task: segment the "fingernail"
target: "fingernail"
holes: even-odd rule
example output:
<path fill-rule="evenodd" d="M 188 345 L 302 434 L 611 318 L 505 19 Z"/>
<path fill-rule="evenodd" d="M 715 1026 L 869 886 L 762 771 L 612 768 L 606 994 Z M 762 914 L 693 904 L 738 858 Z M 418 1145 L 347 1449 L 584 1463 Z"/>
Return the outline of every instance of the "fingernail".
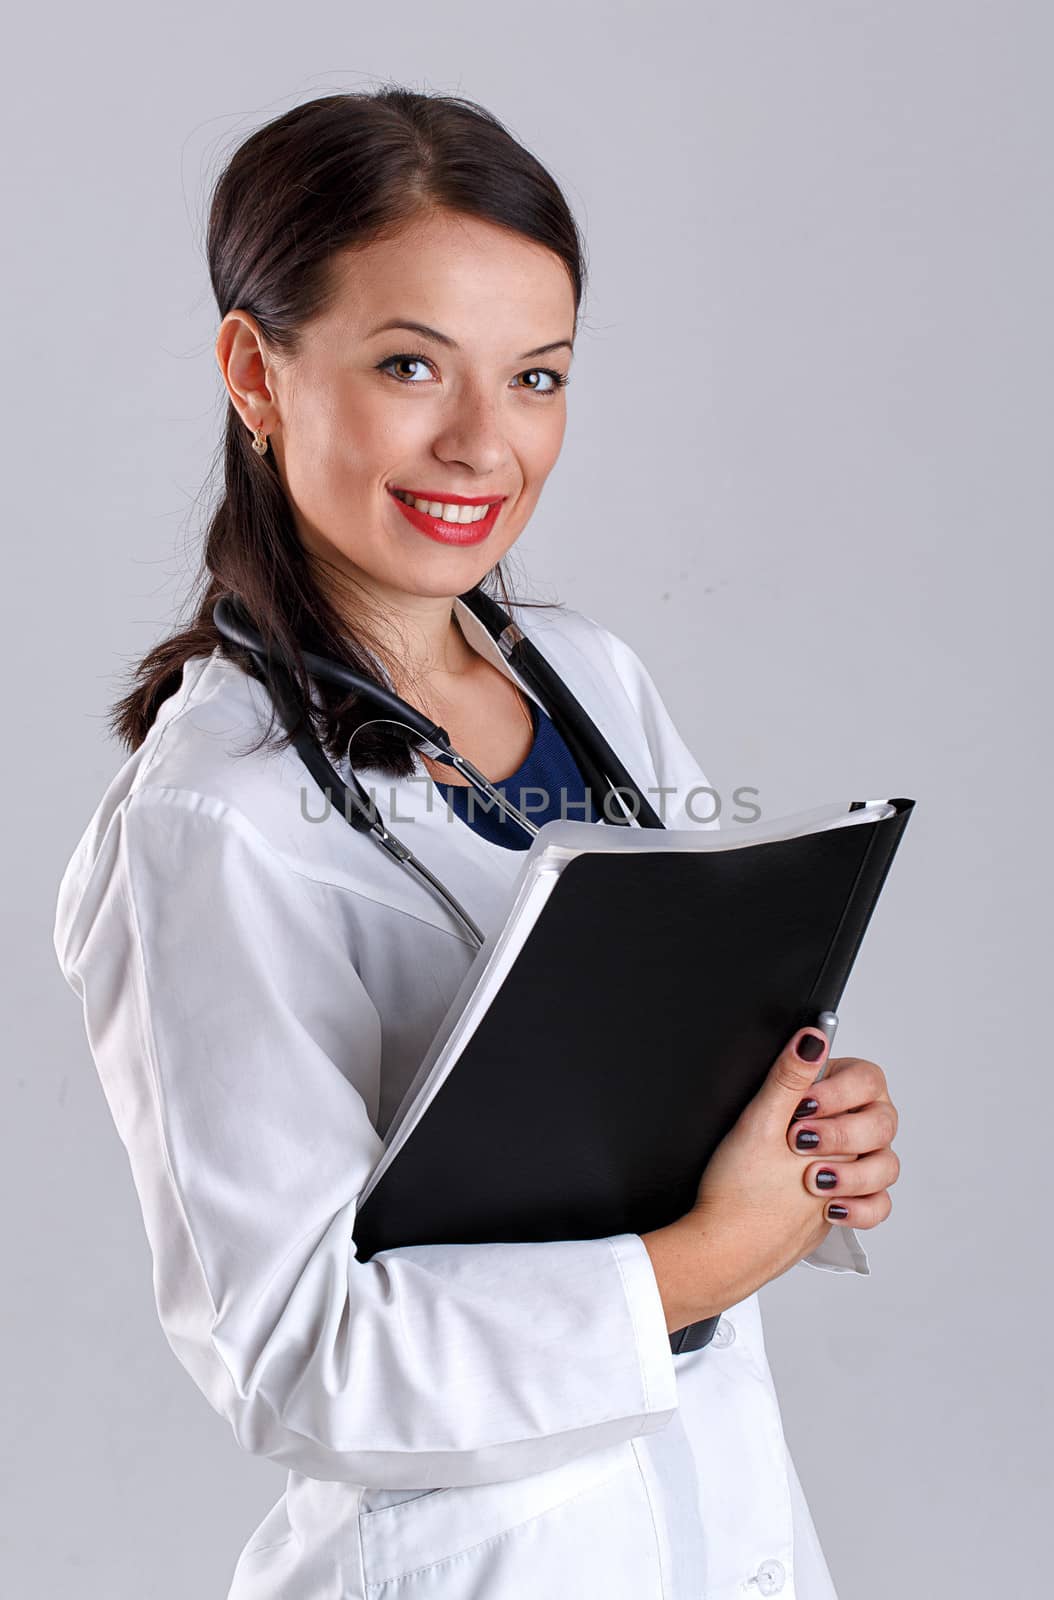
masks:
<path fill-rule="evenodd" d="M 796 1053 L 801 1060 L 812 1063 L 819 1060 L 826 1046 L 826 1037 L 820 1034 L 807 1032 L 801 1036 L 796 1046 Z"/>
<path fill-rule="evenodd" d="M 818 1109 L 818 1102 L 810 1098 L 806 1098 L 801 1101 L 792 1117 L 791 1121 L 797 1120 L 804 1116 L 809 1116 L 815 1113 Z"/>
<path fill-rule="evenodd" d="M 847 1208 L 841 1205 L 832 1203 L 827 1208 L 827 1216 L 831 1219 L 844 1219 L 848 1214 Z"/>
<path fill-rule="evenodd" d="M 838 1180 L 835 1173 L 829 1169 L 821 1169 L 816 1175 L 816 1182 L 818 1186 L 824 1189 L 829 1189 L 835 1186 Z"/>
<path fill-rule="evenodd" d="M 795 1142 L 798 1150 L 812 1149 L 816 1147 L 819 1143 L 820 1136 L 816 1131 L 809 1129 L 803 1129 L 798 1131 Z"/>

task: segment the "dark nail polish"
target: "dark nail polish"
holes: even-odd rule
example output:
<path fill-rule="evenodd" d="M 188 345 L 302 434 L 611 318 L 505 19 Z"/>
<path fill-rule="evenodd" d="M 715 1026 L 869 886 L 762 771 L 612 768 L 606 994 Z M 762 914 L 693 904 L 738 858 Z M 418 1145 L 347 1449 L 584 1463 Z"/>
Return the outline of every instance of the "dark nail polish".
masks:
<path fill-rule="evenodd" d="M 799 1041 L 796 1047 L 796 1052 L 800 1059 L 811 1063 L 817 1061 L 823 1053 L 826 1046 L 826 1038 L 820 1034 L 806 1033 Z"/>
<path fill-rule="evenodd" d="M 820 1136 L 816 1131 L 809 1129 L 802 1129 L 797 1132 L 795 1143 L 798 1150 L 812 1149 L 816 1147 L 819 1143 Z"/>
<path fill-rule="evenodd" d="M 801 1101 L 793 1115 L 791 1121 L 797 1120 L 804 1116 L 809 1116 L 815 1113 L 818 1109 L 818 1102 L 810 1098 L 806 1098 Z"/>
<path fill-rule="evenodd" d="M 837 1175 L 829 1169 L 821 1169 L 816 1175 L 816 1182 L 818 1186 L 823 1189 L 829 1189 L 837 1184 Z"/>
<path fill-rule="evenodd" d="M 846 1207 L 832 1203 L 827 1209 L 827 1214 L 829 1218 L 844 1218 L 848 1216 L 848 1212 Z"/>

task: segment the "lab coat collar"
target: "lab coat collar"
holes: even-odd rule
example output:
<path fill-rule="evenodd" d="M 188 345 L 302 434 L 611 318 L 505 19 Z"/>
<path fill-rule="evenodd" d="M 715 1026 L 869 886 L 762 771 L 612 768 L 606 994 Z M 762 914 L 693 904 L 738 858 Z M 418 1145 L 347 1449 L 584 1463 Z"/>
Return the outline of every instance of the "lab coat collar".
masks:
<path fill-rule="evenodd" d="M 541 703 L 506 660 L 497 642 L 465 602 L 459 596 L 454 598 L 453 613 L 468 644 L 479 654 L 502 672 L 504 676 L 514 683 L 537 704 Z"/>

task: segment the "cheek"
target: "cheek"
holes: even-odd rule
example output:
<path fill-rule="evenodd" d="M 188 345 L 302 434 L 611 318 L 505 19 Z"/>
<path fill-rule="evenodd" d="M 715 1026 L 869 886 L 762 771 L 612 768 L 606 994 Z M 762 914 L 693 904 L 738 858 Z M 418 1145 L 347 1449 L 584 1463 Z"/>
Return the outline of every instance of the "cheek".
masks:
<path fill-rule="evenodd" d="M 524 494 L 532 506 L 537 499 L 560 454 L 566 428 L 566 413 L 564 405 L 558 401 L 553 408 L 559 413 L 552 417 L 547 417 L 521 444 L 521 461 L 524 478 Z"/>
<path fill-rule="evenodd" d="M 533 479 L 542 478 L 550 471 L 561 449 L 567 421 L 566 402 L 562 396 L 540 398 L 511 393 L 506 398 L 506 410 L 496 421 L 496 431 L 503 432 L 509 452 L 519 463 L 525 478 Z"/>
<path fill-rule="evenodd" d="M 398 432 L 374 409 L 347 400 L 327 403 L 298 412 L 288 437 L 286 455 L 289 489 L 302 508 L 342 505 L 374 491 L 377 479 L 385 476 L 393 458 L 392 451 L 398 440 Z"/>

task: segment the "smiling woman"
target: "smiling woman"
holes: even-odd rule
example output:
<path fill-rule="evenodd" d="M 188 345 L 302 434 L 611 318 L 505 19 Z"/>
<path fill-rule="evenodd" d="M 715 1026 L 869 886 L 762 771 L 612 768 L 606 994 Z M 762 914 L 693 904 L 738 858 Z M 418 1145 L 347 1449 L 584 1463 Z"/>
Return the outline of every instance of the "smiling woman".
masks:
<path fill-rule="evenodd" d="M 869 1227 L 888 1214 L 895 1118 L 880 1067 L 849 1058 L 814 1086 L 820 1060 L 787 1050 L 763 1102 L 751 1105 L 707 1167 L 693 1212 L 645 1234 L 410 1246 L 357 1256 L 356 1210 L 397 1108 L 470 970 L 477 948 L 434 896 L 337 814 L 304 815 L 305 769 L 246 639 L 217 633 L 216 600 L 234 594 L 261 647 L 291 661 L 290 720 L 308 718 L 335 763 L 393 779 L 380 823 L 411 821 L 433 875 L 478 914 L 484 935 L 502 926 L 523 858 L 523 842 L 437 797 L 442 777 L 365 689 L 392 688 L 412 705 L 379 704 L 391 716 L 426 711 L 488 783 L 540 791 L 556 817 L 552 783 L 578 819 L 603 827 L 586 774 L 631 773 L 674 828 L 717 825 L 690 808 L 708 783 L 631 646 L 580 611 L 511 600 L 500 562 L 526 527 L 561 448 L 583 278 L 578 230 L 555 181 L 491 114 L 467 101 L 393 89 L 312 100 L 251 135 L 221 175 L 210 207 L 208 261 L 221 319 L 214 349 L 226 396 L 224 491 L 208 526 L 195 616 L 147 655 L 112 720 L 130 750 L 85 829 L 60 885 L 53 939 L 132 1168 L 153 1256 L 157 1310 L 175 1354 L 244 1447 L 287 1468 L 287 1488 L 240 1555 L 227 1600 L 727 1600 L 753 1594 L 834 1600 L 834 1590 L 786 1444 L 765 1350 L 757 1288 L 798 1262 L 851 1271 L 830 1217 Z M 561 1071 L 579 1064 L 565 1017 L 552 1018 Z M 791 1142 L 795 1105 L 811 1091 L 808 1152 Z M 723 1307 L 710 1345 L 670 1340 Z M 361 675 L 353 692 L 320 676 L 318 656 Z M 483 585 L 497 585 L 510 613 L 491 631 Z M 597 737 L 588 749 L 565 712 L 573 699 Z M 819 1180 L 839 1183 L 837 1214 Z M 528 672 L 526 644 L 547 670 Z"/>

